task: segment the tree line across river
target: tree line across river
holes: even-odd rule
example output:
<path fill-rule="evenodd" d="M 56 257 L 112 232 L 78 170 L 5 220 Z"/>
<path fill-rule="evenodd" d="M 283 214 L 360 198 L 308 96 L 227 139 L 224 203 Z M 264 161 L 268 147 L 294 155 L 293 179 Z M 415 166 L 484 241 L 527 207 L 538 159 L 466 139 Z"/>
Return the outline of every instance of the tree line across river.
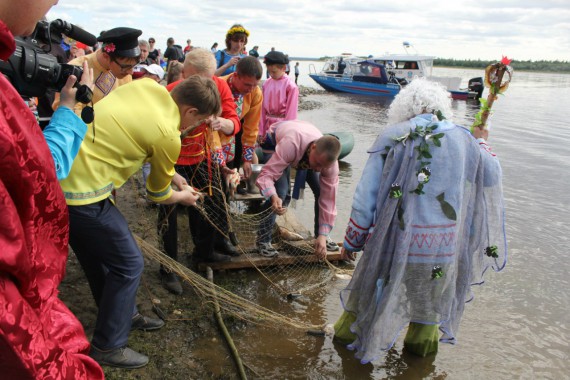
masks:
<path fill-rule="evenodd" d="M 510 65 L 515 70 L 551 72 L 561 72 L 570 73 L 570 61 L 557 61 L 559 60 L 551 61 L 544 60 L 538 61 L 533 61 L 529 60 L 525 61 L 513 60 Z M 485 68 L 490 64 L 494 63 L 497 61 L 479 60 L 463 60 L 439 58 L 435 58 L 433 64 L 436 66 L 469 68 Z"/>

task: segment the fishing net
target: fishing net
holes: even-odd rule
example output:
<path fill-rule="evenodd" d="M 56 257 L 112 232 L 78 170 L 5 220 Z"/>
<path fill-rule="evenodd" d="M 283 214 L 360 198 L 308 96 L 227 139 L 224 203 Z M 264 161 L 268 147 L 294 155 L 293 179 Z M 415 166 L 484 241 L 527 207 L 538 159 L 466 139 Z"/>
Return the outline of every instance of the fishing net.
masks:
<path fill-rule="evenodd" d="M 224 189 L 223 176 L 218 167 L 205 161 L 187 172 L 188 183 L 203 194 L 195 208 L 199 211 L 206 223 L 219 234 L 217 238 L 225 238 L 235 243 L 240 256 L 232 258 L 231 262 L 207 264 L 215 269 L 230 269 L 251 268 L 257 271 L 279 296 L 294 298 L 323 288 L 334 276 L 345 277 L 353 271 L 336 267 L 327 260 L 319 261 L 313 252 L 314 240 L 310 237 L 311 233 L 296 221 L 293 212 L 313 212 L 313 207 L 288 211 L 283 217 L 279 217 L 273 232 L 273 245 L 280 252 L 276 257 L 268 258 L 260 256 L 257 251 L 256 242 L 259 225 L 271 216 L 271 210 L 265 210 L 261 207 L 263 200 L 259 196 L 251 195 L 245 196 L 246 200 L 235 200 Z M 281 321 L 283 326 L 306 329 L 321 328 L 297 321 L 267 309 L 250 300 L 211 284 L 200 275 L 164 254 L 154 224 L 150 222 L 147 227 L 139 233 L 138 242 L 144 254 L 178 275 L 182 279 L 194 287 L 197 293 L 209 299 L 216 295 L 222 309 L 237 317 L 254 323 L 275 325 L 276 321 Z M 179 251 L 189 253 L 194 251 L 185 209 L 174 206 L 168 212 L 178 212 L 178 221 Z M 138 193 L 134 196 L 142 201 L 137 202 L 139 215 L 138 220 L 148 219 L 144 214 L 150 212 L 143 201 L 144 187 L 140 174 L 132 178 L 127 187 Z M 159 230 L 168 227 L 168 214 L 158 221 Z M 153 240 L 159 241 L 158 246 L 152 245 Z"/>

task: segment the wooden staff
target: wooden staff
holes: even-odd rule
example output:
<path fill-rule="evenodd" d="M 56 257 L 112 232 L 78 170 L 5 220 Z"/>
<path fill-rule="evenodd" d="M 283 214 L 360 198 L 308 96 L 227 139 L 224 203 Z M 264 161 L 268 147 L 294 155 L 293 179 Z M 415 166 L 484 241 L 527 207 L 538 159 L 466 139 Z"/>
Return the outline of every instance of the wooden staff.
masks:
<path fill-rule="evenodd" d="M 507 89 L 512 77 L 512 68 L 508 65 L 512 61 L 506 57 L 502 57 L 504 58 L 499 62 L 488 66 L 485 71 L 485 86 L 489 88 L 489 94 L 486 100 L 482 98 L 480 100 L 481 104 L 481 108 L 479 112 L 475 117 L 475 121 L 471 128 L 471 132 L 475 128 L 486 129 L 487 125 L 487 121 L 491 113 L 491 111 L 494 101 L 498 99 L 498 95 L 504 93 Z M 503 81 L 506 72 L 508 77 L 503 83 Z"/>

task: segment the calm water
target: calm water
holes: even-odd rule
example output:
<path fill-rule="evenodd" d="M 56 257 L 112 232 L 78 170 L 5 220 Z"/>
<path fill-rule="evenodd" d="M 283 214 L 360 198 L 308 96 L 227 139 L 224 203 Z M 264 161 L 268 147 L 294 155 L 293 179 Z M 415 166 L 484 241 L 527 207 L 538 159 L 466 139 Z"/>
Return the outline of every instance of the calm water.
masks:
<path fill-rule="evenodd" d="M 570 75 L 516 72 L 512 83 L 506 94 L 495 103 L 489 142 L 499 157 L 504 171 L 503 185 L 506 204 L 509 259 L 507 267 L 500 273 L 487 273 L 485 286 L 475 287 L 475 300 L 466 307 L 456 346 L 442 345 L 435 359 L 423 359 L 402 355 L 402 336 L 384 360 L 364 366 L 353 358 L 353 353 L 332 342 L 331 337 L 317 338 L 294 332 L 279 333 L 272 330 L 253 327 L 234 333 L 234 339 L 244 359 L 262 378 L 319 379 L 381 379 L 386 378 L 409 379 L 425 378 L 452 379 L 554 379 L 569 378 L 570 298 L 568 247 L 570 238 L 570 130 L 565 113 L 570 109 Z M 307 98 L 322 103 L 322 108 L 300 112 L 299 118 L 315 123 L 324 133 L 345 130 L 354 131 L 355 148 L 341 166 L 337 225 L 332 234 L 335 241 L 341 241 L 350 212 L 352 196 L 367 158 L 366 150 L 386 124 L 388 102 L 354 95 L 324 93 Z M 336 279 L 321 293 L 291 303 L 276 299 L 261 286 L 258 300 L 271 308 L 290 313 L 316 324 L 333 323 L 342 312 L 338 293 L 349 282 Z M 454 122 L 470 125 L 477 110 L 477 103 L 454 101 Z M 462 76 L 465 84 L 469 78 L 482 75 L 480 71 L 435 68 L 434 75 Z M 307 75 L 309 62 L 301 62 L 300 84 L 317 87 Z M 311 191 L 306 191 L 306 208 L 312 210 Z M 311 226 L 312 212 L 306 217 L 299 216 L 307 226 Z M 223 348 L 214 356 L 224 358 Z M 322 63 L 314 63 L 319 70 Z"/>

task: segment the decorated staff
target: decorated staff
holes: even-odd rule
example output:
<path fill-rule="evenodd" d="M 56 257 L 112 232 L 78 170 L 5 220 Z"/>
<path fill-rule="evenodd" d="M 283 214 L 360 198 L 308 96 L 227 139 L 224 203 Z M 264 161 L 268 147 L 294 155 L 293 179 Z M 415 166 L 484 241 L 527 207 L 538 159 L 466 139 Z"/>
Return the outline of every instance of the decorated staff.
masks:
<path fill-rule="evenodd" d="M 497 95 L 505 92 L 512 78 L 513 69 L 509 65 L 512 60 L 505 56 L 500 62 L 488 66 L 485 71 L 485 78 L 484 83 L 486 87 L 489 87 L 489 94 L 487 98 L 488 99 L 480 98 L 481 108 L 475 117 L 475 121 L 471 128 L 472 133 L 475 127 L 483 130 L 487 128 L 487 119 L 491 113 L 491 109 L 494 101 L 498 99 Z M 505 74 L 507 74 L 507 78 L 505 78 Z"/>

